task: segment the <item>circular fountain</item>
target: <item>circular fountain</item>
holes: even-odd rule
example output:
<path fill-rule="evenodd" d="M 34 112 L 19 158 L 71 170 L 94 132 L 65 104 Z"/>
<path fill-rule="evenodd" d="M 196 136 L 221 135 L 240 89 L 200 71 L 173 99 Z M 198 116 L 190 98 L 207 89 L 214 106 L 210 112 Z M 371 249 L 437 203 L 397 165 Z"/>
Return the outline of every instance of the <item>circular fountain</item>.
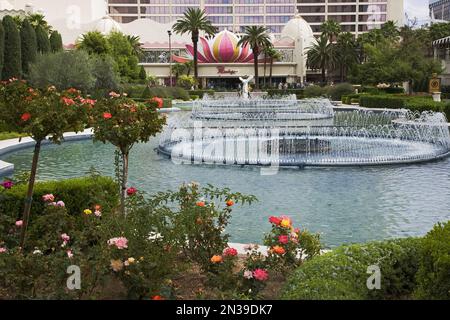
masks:
<path fill-rule="evenodd" d="M 334 112 L 331 103 L 325 99 L 314 99 L 296 100 L 293 96 L 279 100 L 265 99 L 234 99 L 212 100 L 207 98 L 196 102 L 191 114 L 181 114 L 171 118 L 161 138 L 158 149 L 160 153 L 185 163 L 198 163 L 232 165 L 284 166 L 288 167 L 373 165 L 423 162 L 445 157 L 450 154 L 450 135 L 445 116 L 440 113 L 427 112 L 420 114 L 405 110 L 380 112 L 362 111 Z"/>

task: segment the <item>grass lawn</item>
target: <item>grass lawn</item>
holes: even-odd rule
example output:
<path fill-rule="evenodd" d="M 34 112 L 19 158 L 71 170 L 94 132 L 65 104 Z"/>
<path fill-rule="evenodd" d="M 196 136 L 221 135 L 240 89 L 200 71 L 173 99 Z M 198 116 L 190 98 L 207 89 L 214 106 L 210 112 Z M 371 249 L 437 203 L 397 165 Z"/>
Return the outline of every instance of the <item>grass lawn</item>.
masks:
<path fill-rule="evenodd" d="M 0 132 L 0 141 L 3 140 L 11 139 L 16 138 L 23 137 L 26 135 L 13 132 Z"/>

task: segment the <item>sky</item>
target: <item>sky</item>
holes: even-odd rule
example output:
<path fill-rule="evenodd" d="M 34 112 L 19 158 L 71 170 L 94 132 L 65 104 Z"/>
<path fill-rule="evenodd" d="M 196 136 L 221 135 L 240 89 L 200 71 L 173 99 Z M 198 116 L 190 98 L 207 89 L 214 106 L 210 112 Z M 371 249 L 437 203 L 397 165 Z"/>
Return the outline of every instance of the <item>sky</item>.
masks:
<path fill-rule="evenodd" d="M 405 10 L 409 17 L 409 19 L 412 19 L 417 16 L 419 24 L 423 24 L 428 22 L 429 18 L 429 10 L 428 6 L 429 4 L 429 0 L 404 0 L 405 2 Z M 399 1 L 403 1 L 401 0 L 396 0 Z"/>

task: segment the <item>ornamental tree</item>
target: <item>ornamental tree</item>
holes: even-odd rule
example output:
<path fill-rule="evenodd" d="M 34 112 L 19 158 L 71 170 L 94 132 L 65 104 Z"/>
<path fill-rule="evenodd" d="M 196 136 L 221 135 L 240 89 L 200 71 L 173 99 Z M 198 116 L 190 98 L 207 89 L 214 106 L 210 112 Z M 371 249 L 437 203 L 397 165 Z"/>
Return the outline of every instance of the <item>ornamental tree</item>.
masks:
<path fill-rule="evenodd" d="M 88 110 L 94 106 L 95 101 L 90 99 L 86 99 L 80 96 L 80 91 L 74 89 L 58 92 L 55 87 L 51 87 L 41 90 L 35 89 L 31 87 L 24 81 L 20 81 L 16 79 L 9 79 L 11 80 L 2 82 L 0 89 L 0 122 L 3 122 L 8 130 L 26 134 L 35 140 L 35 144 L 33 158 L 26 199 L 23 214 L 23 226 L 21 234 L 21 247 L 24 247 L 26 231 L 29 221 L 33 192 L 37 169 L 40 150 L 43 140 L 48 139 L 54 143 L 58 144 L 62 142 L 64 132 L 73 131 L 77 132 L 84 129 L 87 118 Z"/>
<path fill-rule="evenodd" d="M 35 30 L 27 19 L 25 19 L 22 24 L 22 27 L 20 31 L 21 44 L 22 64 L 22 70 L 24 76 L 28 76 L 29 72 L 29 65 L 35 62 L 37 57 L 37 42 Z"/>
<path fill-rule="evenodd" d="M 153 136 L 160 132 L 165 122 L 165 118 L 159 116 L 157 112 L 157 102 L 152 102 L 145 104 L 138 103 L 131 99 L 117 93 L 111 91 L 110 98 L 104 98 L 98 102 L 92 112 L 90 119 L 92 127 L 94 131 L 94 140 L 105 143 L 109 142 L 115 146 L 120 154 L 122 165 L 119 174 L 120 193 L 121 203 L 121 212 L 125 214 L 125 201 L 127 186 L 129 157 L 130 151 L 135 144 L 141 142 L 147 142 Z"/>
<path fill-rule="evenodd" d="M 4 55 L 4 64 L 2 72 L 2 79 L 8 79 L 14 77 L 20 78 L 22 73 L 21 50 L 21 44 L 20 33 L 18 29 L 16 24 L 11 16 L 5 16 L 2 21 L 5 34 Z"/>

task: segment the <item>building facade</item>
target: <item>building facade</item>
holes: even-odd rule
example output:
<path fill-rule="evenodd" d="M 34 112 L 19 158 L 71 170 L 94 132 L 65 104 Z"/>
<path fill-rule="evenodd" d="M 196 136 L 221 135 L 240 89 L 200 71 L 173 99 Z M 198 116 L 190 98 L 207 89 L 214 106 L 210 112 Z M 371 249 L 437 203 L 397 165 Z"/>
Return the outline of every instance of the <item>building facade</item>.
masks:
<path fill-rule="evenodd" d="M 327 20 L 334 20 L 341 24 L 343 31 L 350 32 L 356 35 L 378 28 L 387 21 L 394 21 L 399 26 L 404 25 L 404 5 L 402 0 L 297 0 L 298 4 L 298 11 L 311 26 L 316 36 L 320 34 L 320 25 Z"/>
<path fill-rule="evenodd" d="M 429 9 L 430 7 L 430 16 L 432 20 L 437 20 L 450 21 L 450 0 L 430 0 Z"/>

